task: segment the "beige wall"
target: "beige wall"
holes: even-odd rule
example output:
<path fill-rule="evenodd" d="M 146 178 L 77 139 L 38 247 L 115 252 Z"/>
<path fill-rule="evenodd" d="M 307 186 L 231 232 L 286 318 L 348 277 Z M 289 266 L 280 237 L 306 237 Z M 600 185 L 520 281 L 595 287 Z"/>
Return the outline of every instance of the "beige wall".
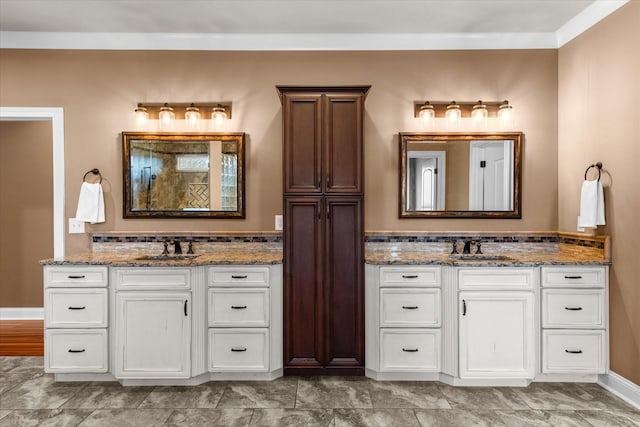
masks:
<path fill-rule="evenodd" d="M 613 263 L 610 276 L 610 320 L 611 370 L 640 385 L 640 222 L 638 216 L 640 209 L 640 97 L 640 2 L 632 1 L 607 18 L 559 50 L 559 226 L 561 230 L 574 231 L 578 214 L 580 186 L 587 166 L 598 161 L 603 163 L 605 171 L 602 180 L 605 187 L 605 205 L 607 225 L 598 230 L 598 234 L 611 234 Z"/>
<path fill-rule="evenodd" d="M 82 174 L 96 166 L 103 172 L 107 223 L 88 227 L 93 231 L 122 230 L 273 230 L 274 215 L 282 212 L 282 148 L 281 109 L 274 85 L 372 84 L 366 104 L 365 127 L 366 152 L 365 157 L 365 225 L 368 230 L 554 230 L 557 225 L 557 50 L 499 51 L 357 52 L 190 52 L 50 51 L 4 50 L 0 53 L 0 104 L 4 106 L 57 106 L 65 108 L 66 217 L 74 216 Z M 413 117 L 413 101 L 426 99 L 445 100 L 510 100 L 517 115 L 517 129 L 525 132 L 523 180 L 523 218 L 519 220 L 398 219 L 398 131 L 421 131 L 419 121 Z M 233 117 L 226 130 L 247 132 L 247 220 L 139 220 L 122 218 L 121 130 L 132 128 L 132 112 L 138 101 L 159 102 L 215 101 L 228 100 L 233 102 Z M 89 243 L 86 235 L 67 236 L 67 252 L 72 253 L 87 249 Z"/>
<path fill-rule="evenodd" d="M 50 121 L 8 122 L 0 121 L 0 235 L 2 239 L 0 249 L 0 307 L 42 307 L 43 300 L 42 281 L 42 270 L 37 260 L 53 256 L 53 209 L 52 127 Z"/>

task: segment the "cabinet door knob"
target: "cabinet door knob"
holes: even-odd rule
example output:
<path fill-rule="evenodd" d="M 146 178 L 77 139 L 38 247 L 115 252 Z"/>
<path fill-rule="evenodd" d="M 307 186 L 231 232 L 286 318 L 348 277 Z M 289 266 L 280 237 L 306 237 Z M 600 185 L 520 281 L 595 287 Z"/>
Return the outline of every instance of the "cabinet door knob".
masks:
<path fill-rule="evenodd" d="M 565 310 L 572 311 L 578 311 L 582 310 L 582 307 L 565 307 Z"/>
<path fill-rule="evenodd" d="M 582 350 L 571 350 L 565 349 L 566 354 L 567 353 L 574 354 L 581 354 L 582 352 Z"/>
<path fill-rule="evenodd" d="M 401 349 L 405 352 L 418 352 L 418 349 L 409 349 L 403 348 Z"/>
<path fill-rule="evenodd" d="M 232 305 L 231 308 L 234 309 L 246 309 L 247 307 L 246 305 L 240 306 L 236 306 Z"/>
<path fill-rule="evenodd" d="M 74 349 L 69 349 L 68 352 L 71 353 L 81 353 L 85 352 L 85 349 L 76 350 Z"/>
<path fill-rule="evenodd" d="M 405 309 L 413 310 L 414 309 L 418 309 L 418 306 L 404 306 L 403 304 L 402 308 Z"/>
<path fill-rule="evenodd" d="M 249 276 L 245 275 L 232 275 L 231 278 L 234 279 L 245 279 Z"/>
<path fill-rule="evenodd" d="M 402 278 L 409 279 L 413 279 L 418 278 L 418 275 L 402 275 Z"/>
<path fill-rule="evenodd" d="M 84 306 L 79 307 L 73 306 L 69 306 L 68 309 L 71 310 L 83 310 L 87 308 Z"/>
<path fill-rule="evenodd" d="M 234 352 L 243 352 L 247 351 L 247 348 L 241 347 L 235 347 L 231 348 L 231 351 Z"/>
<path fill-rule="evenodd" d="M 580 275 L 564 275 L 564 278 L 567 279 L 582 279 L 582 276 Z"/>
<path fill-rule="evenodd" d="M 80 279 L 85 278 L 85 275 L 68 275 L 67 277 L 70 279 Z"/>

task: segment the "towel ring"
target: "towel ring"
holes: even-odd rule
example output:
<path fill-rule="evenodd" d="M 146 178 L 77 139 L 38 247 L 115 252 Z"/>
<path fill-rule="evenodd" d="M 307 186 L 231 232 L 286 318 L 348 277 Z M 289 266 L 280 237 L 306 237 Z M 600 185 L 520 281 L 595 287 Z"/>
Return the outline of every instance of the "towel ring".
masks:
<path fill-rule="evenodd" d="M 95 168 L 86 172 L 83 177 L 83 182 L 85 182 L 86 177 L 91 173 L 100 177 L 99 183 L 102 183 L 102 177 L 100 173 L 99 169 Z"/>
<path fill-rule="evenodd" d="M 601 170 L 603 166 L 601 162 L 596 162 L 598 163 L 592 164 L 585 170 L 584 179 L 587 180 L 587 173 L 590 169 L 595 167 L 596 168 L 598 169 L 598 176 L 597 180 L 599 181 L 601 176 Z"/>

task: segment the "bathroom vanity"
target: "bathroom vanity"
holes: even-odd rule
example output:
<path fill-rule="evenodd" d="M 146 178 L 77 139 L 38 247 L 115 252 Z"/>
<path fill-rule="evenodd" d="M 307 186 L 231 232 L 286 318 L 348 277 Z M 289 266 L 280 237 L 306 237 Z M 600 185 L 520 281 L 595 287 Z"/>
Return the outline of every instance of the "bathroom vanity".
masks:
<path fill-rule="evenodd" d="M 530 244 L 527 235 L 508 239 L 513 248 L 508 257 L 450 257 L 448 245 L 442 236 L 424 243 L 412 236 L 401 242 L 376 243 L 376 237 L 369 235 L 365 255 L 365 375 L 376 380 L 437 380 L 453 385 L 484 385 L 525 386 L 534 381 L 597 381 L 598 375 L 608 372 L 608 238 L 599 238 L 591 248 L 570 233 L 553 233 L 535 239 L 549 239 L 556 243 Z M 162 384 L 191 385 L 213 380 L 270 380 L 283 375 L 283 284 L 282 251 L 262 251 L 252 248 L 206 252 L 196 258 L 156 259 L 127 251 L 98 252 L 44 261 L 45 307 L 45 371 L 56 374 L 56 380 L 117 380 L 126 385 Z M 508 244 L 483 243 L 486 253 L 497 253 Z"/>

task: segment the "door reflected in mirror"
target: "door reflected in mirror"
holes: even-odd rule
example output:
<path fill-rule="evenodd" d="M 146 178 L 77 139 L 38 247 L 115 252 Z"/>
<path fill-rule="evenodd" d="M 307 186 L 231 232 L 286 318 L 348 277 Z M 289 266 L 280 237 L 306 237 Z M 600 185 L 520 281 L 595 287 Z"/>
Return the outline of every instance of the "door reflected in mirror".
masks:
<path fill-rule="evenodd" d="M 448 217 L 487 218 L 520 218 L 520 173 L 522 133 L 400 133 L 400 217 Z"/>
<path fill-rule="evenodd" d="M 149 134 L 133 132 L 123 132 L 125 217 L 216 217 L 239 218 L 244 217 L 243 191 L 244 187 L 244 133 L 210 134 Z"/>

